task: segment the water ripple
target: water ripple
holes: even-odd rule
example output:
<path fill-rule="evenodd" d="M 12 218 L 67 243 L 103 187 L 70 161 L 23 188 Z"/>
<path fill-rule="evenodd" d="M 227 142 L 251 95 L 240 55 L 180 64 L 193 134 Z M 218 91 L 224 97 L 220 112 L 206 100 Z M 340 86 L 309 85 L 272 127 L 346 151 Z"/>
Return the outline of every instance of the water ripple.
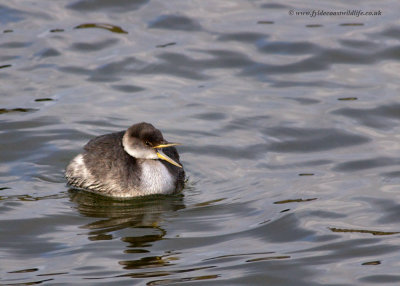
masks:
<path fill-rule="evenodd" d="M 363 109 L 359 108 L 342 108 L 334 111 L 331 113 L 340 115 L 356 120 L 360 124 L 377 129 L 389 130 L 394 128 L 398 126 L 398 122 L 400 119 L 400 104 L 395 103 L 388 105 L 383 105 L 376 107 Z"/>
<path fill-rule="evenodd" d="M 166 29 L 171 30 L 194 31 L 198 31 L 202 30 L 202 29 L 201 25 L 194 20 L 185 16 L 179 15 L 161 15 L 149 23 L 149 28 Z"/>
<path fill-rule="evenodd" d="M 357 145 L 364 144 L 370 141 L 370 139 L 364 136 L 348 133 L 338 129 L 322 129 L 300 128 L 285 128 L 280 127 L 276 128 L 267 128 L 264 132 L 270 136 L 273 136 L 279 138 L 281 142 L 274 142 L 269 145 L 269 149 L 272 151 L 281 152 L 313 152 L 329 150 Z"/>
<path fill-rule="evenodd" d="M 91 12 L 100 10 L 117 12 L 118 13 L 122 13 L 127 12 L 138 9 L 149 2 L 149 0 L 137 0 L 133 1 L 127 0 L 115 0 L 112 2 L 105 0 L 78 0 L 73 3 L 66 6 L 67 8 L 79 11 Z"/>

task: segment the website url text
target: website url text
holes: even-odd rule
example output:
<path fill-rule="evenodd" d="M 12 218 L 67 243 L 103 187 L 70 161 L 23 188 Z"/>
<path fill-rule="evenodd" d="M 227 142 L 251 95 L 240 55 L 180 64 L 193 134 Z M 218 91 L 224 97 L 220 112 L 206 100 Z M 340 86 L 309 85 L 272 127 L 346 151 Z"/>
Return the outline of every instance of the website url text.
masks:
<path fill-rule="evenodd" d="M 291 16 L 306 16 L 310 17 L 327 16 L 352 16 L 356 17 L 365 16 L 382 16 L 382 13 L 383 14 L 381 10 L 371 11 L 356 10 L 356 9 L 352 10 L 338 11 L 314 10 L 304 11 L 299 11 L 292 9 L 287 12 Z"/>

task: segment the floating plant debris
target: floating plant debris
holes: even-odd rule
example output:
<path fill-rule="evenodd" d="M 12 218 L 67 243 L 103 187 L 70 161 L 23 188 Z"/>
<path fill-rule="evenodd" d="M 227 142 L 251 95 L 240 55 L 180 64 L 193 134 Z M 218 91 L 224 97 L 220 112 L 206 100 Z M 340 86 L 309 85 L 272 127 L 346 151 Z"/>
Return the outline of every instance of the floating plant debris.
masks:
<path fill-rule="evenodd" d="M 345 97 L 343 98 L 338 98 L 338 100 L 343 101 L 354 101 L 359 99 L 356 97 Z"/>
<path fill-rule="evenodd" d="M 155 46 L 158 48 L 164 48 L 169 46 L 176 45 L 176 42 L 172 42 L 164 44 L 160 45 Z"/>
<path fill-rule="evenodd" d="M 311 28 L 323 27 L 323 25 L 317 24 L 308 24 L 310 25 L 306 25 L 306 27 Z"/>
<path fill-rule="evenodd" d="M 342 233 L 349 232 L 366 233 L 368 233 L 374 235 L 391 235 L 400 233 L 400 232 L 393 232 L 375 231 L 368 230 L 356 229 L 348 229 L 332 228 L 328 228 L 333 232 L 344 232 Z"/>
<path fill-rule="evenodd" d="M 375 261 L 365 262 L 360 265 L 380 265 L 381 263 L 381 262 L 377 260 L 378 261 Z"/>
<path fill-rule="evenodd" d="M 258 21 L 257 24 L 274 24 L 274 22 L 272 21 Z"/>
<path fill-rule="evenodd" d="M 252 259 L 246 260 L 246 262 L 255 262 L 260 261 L 273 260 L 284 259 L 288 259 L 292 257 L 289 256 L 273 256 L 269 257 L 265 257 Z"/>
<path fill-rule="evenodd" d="M 121 33 L 125 34 L 129 33 L 121 28 L 121 27 L 109 24 L 93 23 L 88 23 L 86 24 L 82 24 L 75 27 L 73 28 L 75 29 L 79 29 L 94 28 L 98 28 L 107 30 L 114 33 Z"/>
<path fill-rule="evenodd" d="M 13 66 L 10 64 L 6 64 L 8 65 L 4 65 L 0 66 L 0 69 L 7 68 Z"/>
<path fill-rule="evenodd" d="M 54 33 L 59 32 L 64 32 L 64 29 L 51 29 L 50 32 Z"/>
<path fill-rule="evenodd" d="M 361 23 L 344 23 L 340 24 L 340 26 L 362 26 L 365 24 Z"/>
<path fill-rule="evenodd" d="M 37 98 L 39 99 L 35 99 L 35 102 L 52 101 L 54 100 L 50 98 Z"/>
<path fill-rule="evenodd" d="M 309 199 L 291 199 L 285 200 L 274 202 L 274 204 L 283 204 L 297 202 L 307 202 L 315 200 L 317 200 L 317 198 L 311 198 Z"/>
<path fill-rule="evenodd" d="M 30 112 L 35 111 L 38 109 L 26 108 L 16 108 L 10 109 L 4 108 L 0 108 L 0 114 L 16 112 Z"/>
<path fill-rule="evenodd" d="M 24 273 L 35 272 L 39 270 L 38 268 L 31 268 L 29 269 L 25 269 L 13 271 L 7 272 L 10 273 Z"/>

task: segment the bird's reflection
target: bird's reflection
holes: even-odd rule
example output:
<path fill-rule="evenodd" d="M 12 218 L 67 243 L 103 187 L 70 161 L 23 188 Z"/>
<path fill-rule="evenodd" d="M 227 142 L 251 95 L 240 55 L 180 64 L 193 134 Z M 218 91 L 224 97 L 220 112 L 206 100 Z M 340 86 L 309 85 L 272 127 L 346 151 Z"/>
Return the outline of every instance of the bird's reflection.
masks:
<path fill-rule="evenodd" d="M 88 238 L 93 241 L 117 239 L 124 242 L 124 248 L 119 250 L 120 244 L 112 244 L 116 249 L 117 253 L 113 253 L 112 257 L 115 257 L 115 261 L 125 271 L 117 277 L 129 277 L 135 279 L 153 278 L 156 280 L 150 281 L 145 285 L 169 284 L 173 282 L 184 282 L 218 278 L 218 275 L 195 274 L 196 272 L 216 267 L 212 265 L 194 267 L 190 265 L 186 267 L 177 267 L 176 265 L 180 259 L 181 253 L 174 250 L 155 250 L 153 245 L 167 236 L 167 230 L 163 226 L 162 220 L 170 213 L 185 208 L 183 193 L 166 196 L 153 196 L 124 200 L 112 199 L 84 191 L 69 189 L 70 200 L 75 204 L 80 214 L 86 217 L 94 218 L 91 222 L 80 227 L 88 230 Z M 185 277 L 180 277 L 181 273 L 185 273 Z M 189 278 L 186 273 L 193 273 Z"/>
<path fill-rule="evenodd" d="M 93 222 L 82 227 L 90 230 L 89 234 L 90 238 L 94 240 L 97 235 L 103 235 L 110 232 L 127 228 L 160 229 L 158 225 L 162 215 L 167 212 L 176 211 L 185 208 L 182 194 L 170 195 L 166 196 L 162 195 L 135 198 L 127 200 L 119 200 L 101 196 L 93 193 L 73 189 L 69 189 L 70 200 L 76 204 L 79 212 L 83 215 L 88 217 L 99 218 Z"/>
<path fill-rule="evenodd" d="M 152 244 L 164 238 L 167 231 L 160 226 L 163 214 L 185 208 L 183 201 L 183 195 L 179 194 L 167 196 L 155 196 L 131 199 L 129 200 L 118 200 L 105 197 L 88 192 L 71 189 L 69 190 L 70 200 L 75 203 L 78 211 L 83 215 L 87 217 L 96 218 L 94 221 L 81 227 L 89 230 L 88 235 L 89 240 L 111 240 L 117 232 L 120 239 L 128 245 L 121 252 L 130 256 L 136 256 L 134 260 L 126 260 L 118 262 L 126 269 L 138 269 L 158 267 L 168 264 L 170 254 L 166 254 L 166 262 L 162 256 L 148 256 Z"/>

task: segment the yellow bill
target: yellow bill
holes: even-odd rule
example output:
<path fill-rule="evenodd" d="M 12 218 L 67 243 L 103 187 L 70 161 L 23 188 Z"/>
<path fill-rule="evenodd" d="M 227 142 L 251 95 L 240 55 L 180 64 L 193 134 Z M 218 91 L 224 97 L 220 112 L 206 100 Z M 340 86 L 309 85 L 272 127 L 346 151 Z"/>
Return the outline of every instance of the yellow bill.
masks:
<path fill-rule="evenodd" d="M 158 149 L 169 147 L 174 146 L 181 145 L 181 143 L 164 143 L 166 144 L 161 144 L 153 147 L 153 148 Z"/>
<path fill-rule="evenodd" d="M 173 160 L 160 150 L 157 150 L 157 156 L 161 159 L 166 161 L 178 167 L 182 168 L 182 166 Z M 174 144 L 173 142 L 172 144 Z"/>

